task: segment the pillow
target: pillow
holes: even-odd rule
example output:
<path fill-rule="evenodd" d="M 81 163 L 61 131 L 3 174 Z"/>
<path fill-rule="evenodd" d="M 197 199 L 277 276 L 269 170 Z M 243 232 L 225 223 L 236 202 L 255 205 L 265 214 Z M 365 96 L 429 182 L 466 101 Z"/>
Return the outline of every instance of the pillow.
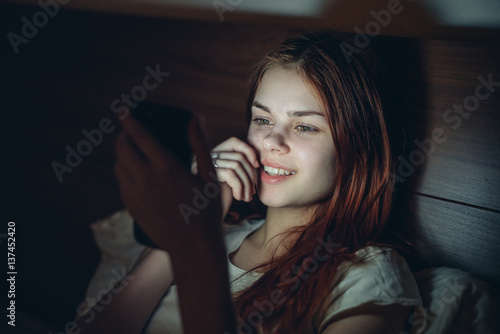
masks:
<path fill-rule="evenodd" d="M 410 325 L 419 327 L 420 332 L 431 334 L 490 334 L 497 333 L 499 326 L 498 320 L 500 313 L 499 305 L 500 295 L 498 289 L 474 277 L 470 274 L 461 270 L 445 267 L 439 267 L 425 269 L 414 274 L 420 292 L 425 313 L 425 319 L 410 319 Z"/>
<path fill-rule="evenodd" d="M 133 234 L 133 219 L 125 209 L 95 222 L 90 225 L 97 245 L 101 253 L 101 260 L 87 288 L 85 301 L 78 308 L 78 317 L 82 316 L 99 301 L 100 298 L 113 288 L 113 286 L 131 270 L 145 247 L 136 241 Z"/>

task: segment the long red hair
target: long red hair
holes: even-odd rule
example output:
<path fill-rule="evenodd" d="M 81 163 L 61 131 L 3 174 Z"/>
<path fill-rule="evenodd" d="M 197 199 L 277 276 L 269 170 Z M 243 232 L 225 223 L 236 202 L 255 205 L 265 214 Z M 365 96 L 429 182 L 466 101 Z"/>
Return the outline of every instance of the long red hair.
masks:
<path fill-rule="evenodd" d="M 350 54 L 343 47 L 350 41 L 327 32 L 317 32 L 284 41 L 259 63 L 252 80 L 248 101 L 249 114 L 256 91 L 266 70 L 274 66 L 278 66 L 295 71 L 318 92 L 323 107 L 329 118 L 330 127 L 337 155 L 334 183 L 330 197 L 320 202 L 308 224 L 285 231 L 287 240 L 292 240 L 291 247 L 287 252 L 253 269 L 263 271 L 262 276 L 250 287 L 237 294 L 234 298 L 235 312 L 241 319 L 246 320 L 260 310 L 257 306 L 268 301 L 272 293 L 279 289 L 282 303 L 275 305 L 272 313 L 263 317 L 263 327 L 277 333 L 302 332 L 305 328 L 331 289 L 339 264 L 354 258 L 354 253 L 365 246 L 387 244 L 383 238 L 390 213 L 393 194 L 393 178 L 395 166 L 384 115 L 385 106 L 382 99 L 377 64 L 369 50 Z M 317 261 L 313 271 L 310 265 L 319 244 L 318 238 L 336 246 L 325 260 Z"/>

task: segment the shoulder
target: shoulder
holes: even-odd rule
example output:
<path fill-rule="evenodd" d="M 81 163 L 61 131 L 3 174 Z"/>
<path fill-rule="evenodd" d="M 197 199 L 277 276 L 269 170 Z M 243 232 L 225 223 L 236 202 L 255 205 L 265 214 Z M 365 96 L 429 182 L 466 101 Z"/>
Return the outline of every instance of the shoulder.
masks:
<path fill-rule="evenodd" d="M 359 284 L 363 282 L 375 284 L 379 287 L 387 287 L 393 289 L 395 293 L 399 292 L 403 290 L 407 291 L 417 287 L 413 276 L 404 258 L 398 254 L 396 250 L 386 247 L 368 246 L 358 251 L 354 260 L 350 262 L 343 263 L 339 266 L 337 277 L 339 285 L 346 285 Z"/>
<path fill-rule="evenodd" d="M 374 298 L 378 297 L 380 302 L 385 301 L 388 305 L 392 298 L 400 301 L 405 295 L 412 300 L 419 298 L 418 287 L 412 274 L 404 258 L 398 254 L 396 250 L 386 247 L 368 246 L 356 252 L 356 257 L 353 261 L 344 263 L 339 266 L 335 284 L 332 292 L 336 295 L 340 294 L 353 287 L 360 291 L 375 289 L 379 294 L 374 293 L 370 294 Z"/>
<path fill-rule="evenodd" d="M 404 258 L 391 248 L 383 247 L 368 246 L 357 252 L 353 261 L 343 263 L 339 266 L 332 289 L 325 299 L 319 315 L 320 328 L 340 314 L 364 305 L 374 305 L 385 306 L 397 304 L 404 306 L 418 306 L 422 304 L 417 284 Z"/>

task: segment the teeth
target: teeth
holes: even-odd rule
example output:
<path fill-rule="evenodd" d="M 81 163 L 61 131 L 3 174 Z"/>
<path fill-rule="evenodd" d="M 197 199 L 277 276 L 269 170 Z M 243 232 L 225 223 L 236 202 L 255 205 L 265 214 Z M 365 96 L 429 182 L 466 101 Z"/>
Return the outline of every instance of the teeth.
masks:
<path fill-rule="evenodd" d="M 286 170 L 275 168 L 267 166 L 264 165 L 264 169 L 268 174 L 273 176 L 274 175 L 295 175 L 295 172 L 291 172 Z"/>

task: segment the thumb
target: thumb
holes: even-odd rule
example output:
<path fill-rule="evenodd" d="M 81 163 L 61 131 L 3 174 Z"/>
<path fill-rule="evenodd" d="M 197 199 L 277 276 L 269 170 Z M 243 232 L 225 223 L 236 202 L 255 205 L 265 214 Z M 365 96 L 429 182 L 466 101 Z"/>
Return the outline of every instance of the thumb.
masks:
<path fill-rule="evenodd" d="M 190 144 L 193 150 L 193 154 L 196 156 L 198 173 L 206 183 L 211 180 L 210 175 L 215 175 L 215 169 L 213 165 L 212 160 L 210 156 L 210 150 L 208 144 L 208 138 L 206 129 L 203 125 L 198 115 L 194 115 L 189 125 L 188 133 L 189 137 Z"/>

